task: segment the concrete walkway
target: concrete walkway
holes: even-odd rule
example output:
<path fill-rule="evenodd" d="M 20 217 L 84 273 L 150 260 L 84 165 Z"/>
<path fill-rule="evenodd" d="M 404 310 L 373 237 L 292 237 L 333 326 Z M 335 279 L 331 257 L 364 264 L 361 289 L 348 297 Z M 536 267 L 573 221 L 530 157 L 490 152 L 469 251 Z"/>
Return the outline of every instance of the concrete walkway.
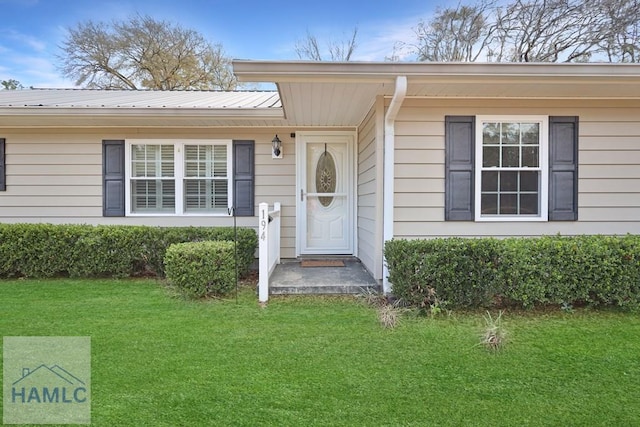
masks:
<path fill-rule="evenodd" d="M 283 260 L 281 264 L 277 266 L 270 279 L 270 294 L 274 295 L 291 294 L 354 294 L 366 292 L 378 292 L 382 289 L 357 258 L 343 259 L 345 267 L 302 267 L 300 260 Z"/>

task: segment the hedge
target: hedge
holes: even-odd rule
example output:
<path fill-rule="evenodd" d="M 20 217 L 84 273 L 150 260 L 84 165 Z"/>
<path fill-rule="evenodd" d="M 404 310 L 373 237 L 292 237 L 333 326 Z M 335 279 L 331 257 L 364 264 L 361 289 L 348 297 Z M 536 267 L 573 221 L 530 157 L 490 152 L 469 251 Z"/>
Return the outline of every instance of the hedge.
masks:
<path fill-rule="evenodd" d="M 42 278 L 60 276 L 83 277 L 125 277 L 141 275 L 164 275 L 164 266 L 163 262 L 166 250 L 171 244 L 195 241 L 234 241 L 236 233 L 232 227 L 158 227 L 109 225 L 101 226 L 79 225 L 29 224 L 0 224 L 0 277 L 31 277 Z M 253 229 L 237 228 L 237 239 L 238 269 L 241 276 L 247 274 L 254 259 L 257 242 L 257 236 Z"/>
<path fill-rule="evenodd" d="M 234 251 L 233 242 L 223 241 L 203 241 L 171 244 L 167 249 L 164 261 L 166 276 L 170 283 L 184 296 L 194 298 L 199 298 L 215 296 L 223 296 L 227 294 L 233 289 L 235 282 Z"/>
<path fill-rule="evenodd" d="M 439 301 L 452 307 L 483 307 L 511 305 L 530 307 L 553 304 L 603 306 L 614 306 L 634 309 L 640 307 L 640 236 L 629 235 L 625 236 L 546 236 L 534 238 L 513 238 L 501 239 L 487 238 L 473 239 L 453 238 L 426 240 L 391 240 L 385 246 L 385 255 L 389 270 L 389 277 L 394 295 L 414 305 L 424 307 L 432 303 L 435 295 Z"/>

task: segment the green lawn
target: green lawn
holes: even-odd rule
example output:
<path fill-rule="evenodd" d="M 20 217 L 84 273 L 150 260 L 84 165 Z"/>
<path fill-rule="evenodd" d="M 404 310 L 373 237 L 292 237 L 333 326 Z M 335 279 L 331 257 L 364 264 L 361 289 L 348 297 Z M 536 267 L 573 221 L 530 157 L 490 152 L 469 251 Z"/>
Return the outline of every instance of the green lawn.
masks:
<path fill-rule="evenodd" d="M 511 339 L 503 350 L 494 354 L 477 345 L 484 323 L 482 313 L 442 315 L 436 319 L 408 317 L 393 331 L 379 327 L 375 310 L 349 298 L 275 298 L 262 310 L 250 290 L 242 290 L 239 300 L 188 302 L 173 298 L 155 281 L 20 280 L 0 282 L 0 331 L 3 336 L 38 335 L 67 335 L 90 336 L 92 341 L 92 424 L 98 426 L 145 426 L 258 425 L 292 426 L 333 425 L 361 426 L 640 426 L 640 316 L 633 314 L 579 311 L 573 313 L 503 314 L 503 323 Z"/>

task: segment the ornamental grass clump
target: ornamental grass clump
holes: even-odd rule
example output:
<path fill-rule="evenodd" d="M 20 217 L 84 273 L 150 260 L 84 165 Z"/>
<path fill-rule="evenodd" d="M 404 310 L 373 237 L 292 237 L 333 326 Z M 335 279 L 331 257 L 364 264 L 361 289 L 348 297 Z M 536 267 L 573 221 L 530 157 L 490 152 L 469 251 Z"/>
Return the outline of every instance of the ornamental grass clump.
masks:
<path fill-rule="evenodd" d="M 386 296 L 380 293 L 369 290 L 366 290 L 357 296 L 366 304 L 371 307 L 375 308 L 378 320 L 381 326 L 386 329 L 392 329 L 399 325 L 401 316 L 408 311 L 406 304 L 402 299 L 398 299 L 392 296 Z"/>
<path fill-rule="evenodd" d="M 491 351 L 497 351 L 503 348 L 506 342 L 506 332 L 503 327 L 502 322 L 502 311 L 499 312 L 498 316 L 494 319 L 488 311 L 484 318 L 486 324 L 485 329 L 481 337 L 481 344 L 487 349 Z"/>
<path fill-rule="evenodd" d="M 376 308 L 386 305 L 388 302 L 387 297 L 380 293 L 369 289 L 361 289 L 362 292 L 356 295 L 359 300 L 360 300 L 366 305 Z"/>
<path fill-rule="evenodd" d="M 377 308 L 378 319 L 382 327 L 386 329 L 392 329 L 398 326 L 402 312 L 402 308 L 390 304 L 386 304 L 381 306 Z"/>

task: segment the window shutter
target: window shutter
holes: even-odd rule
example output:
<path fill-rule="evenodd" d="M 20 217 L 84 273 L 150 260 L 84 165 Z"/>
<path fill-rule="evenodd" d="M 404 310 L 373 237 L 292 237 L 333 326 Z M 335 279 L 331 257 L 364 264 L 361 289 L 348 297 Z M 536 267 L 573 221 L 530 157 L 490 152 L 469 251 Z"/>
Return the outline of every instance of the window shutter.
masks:
<path fill-rule="evenodd" d="M 578 215 L 578 117 L 549 117 L 549 138 L 550 152 L 549 177 L 549 221 L 577 221 Z"/>
<path fill-rule="evenodd" d="M 6 191 L 6 171 L 5 150 L 5 139 L 0 137 L 0 191 Z"/>
<path fill-rule="evenodd" d="M 103 216 L 108 217 L 118 217 L 125 216 L 125 141 L 121 140 L 103 140 Z"/>
<path fill-rule="evenodd" d="M 254 141 L 233 141 L 233 190 L 234 210 L 236 216 L 254 216 L 254 186 L 255 176 L 254 169 L 255 145 Z"/>
<path fill-rule="evenodd" d="M 475 116 L 445 116 L 445 221 L 474 221 L 474 175 L 475 141 Z"/>

